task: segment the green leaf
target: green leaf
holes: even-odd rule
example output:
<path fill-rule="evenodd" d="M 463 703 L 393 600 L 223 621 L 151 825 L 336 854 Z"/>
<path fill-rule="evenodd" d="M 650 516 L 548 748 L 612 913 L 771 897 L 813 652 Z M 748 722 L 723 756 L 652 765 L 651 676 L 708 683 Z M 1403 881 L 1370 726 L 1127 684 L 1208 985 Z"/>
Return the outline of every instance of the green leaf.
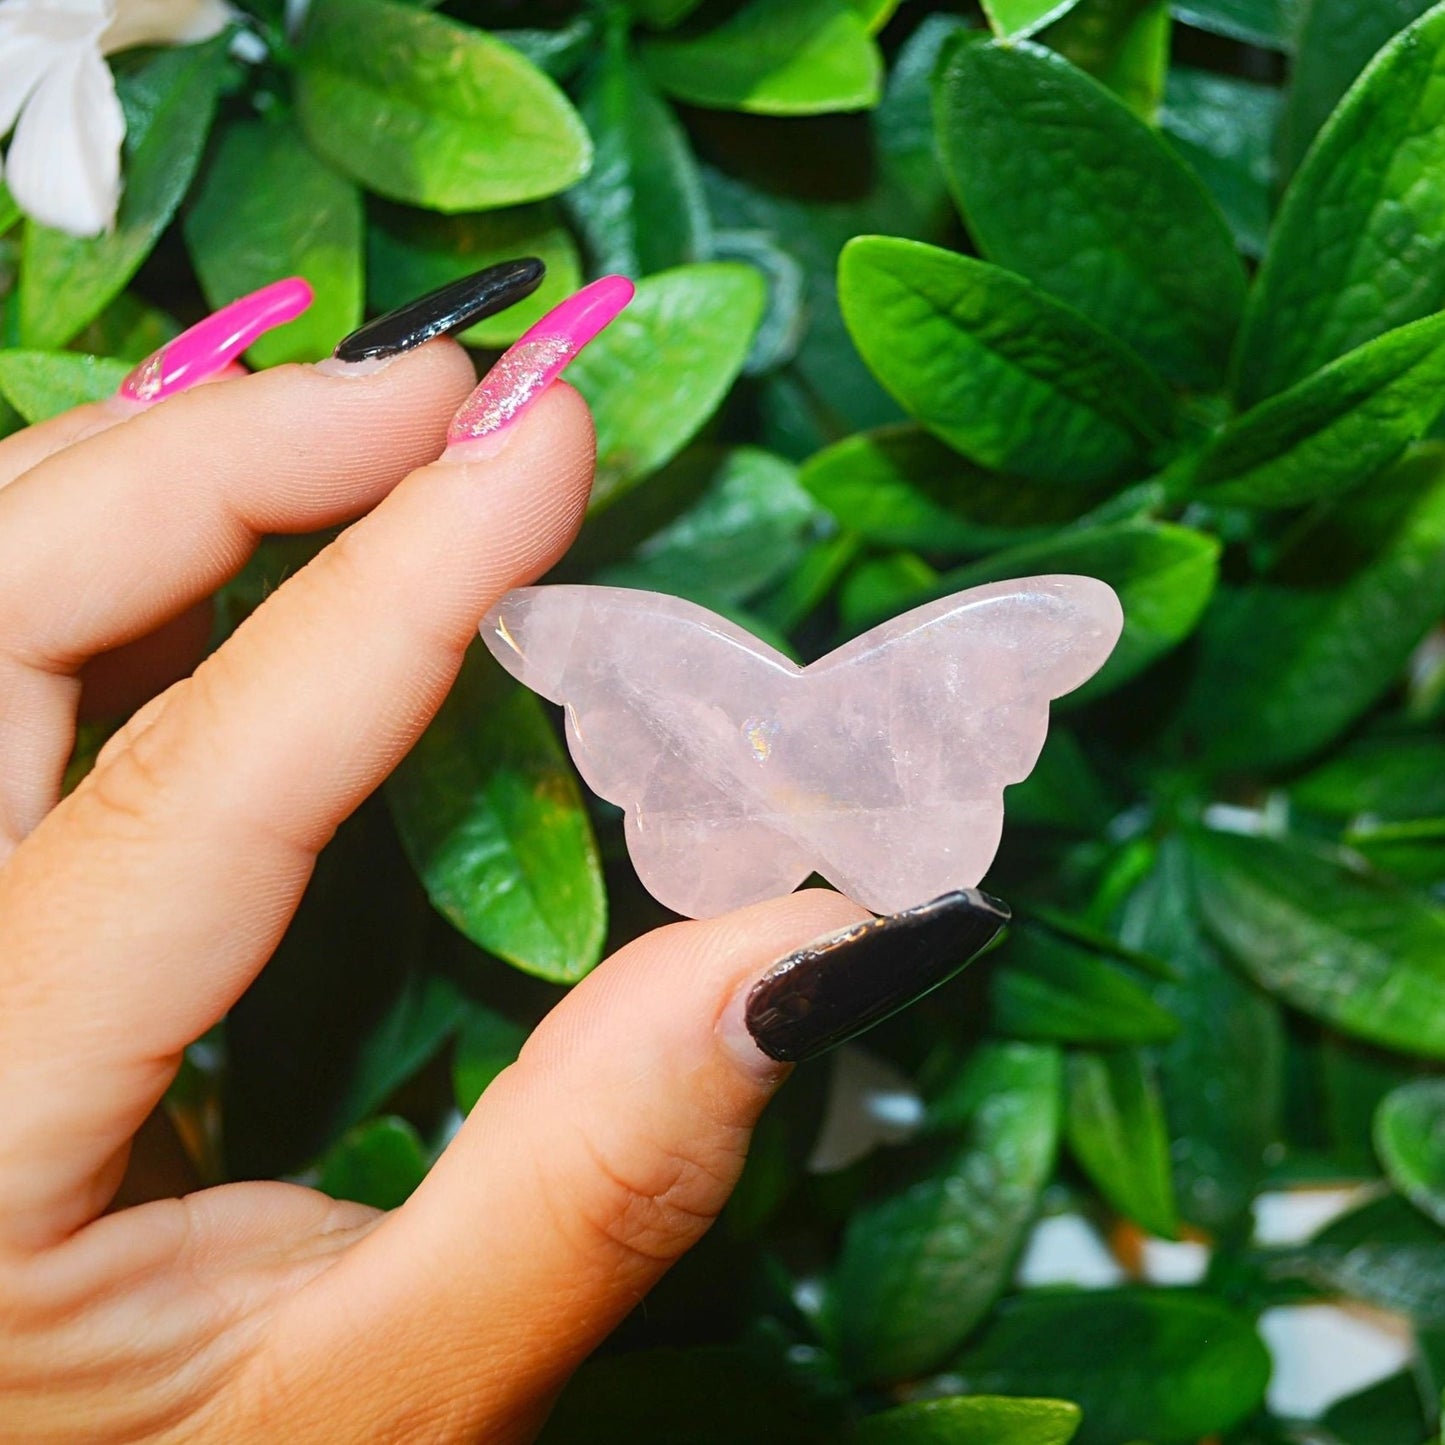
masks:
<path fill-rule="evenodd" d="M 337 1199 L 348 1200 L 386 1210 L 401 1206 L 423 1180 L 429 1167 L 425 1147 L 413 1126 L 399 1117 L 387 1116 L 360 1126 L 343 1137 L 322 1160 L 318 1188 Z"/>
<path fill-rule="evenodd" d="M 455 1043 L 452 1068 L 453 1090 L 457 1107 L 465 1113 L 470 1111 L 493 1080 L 515 1060 L 528 1036 L 528 1031 L 522 1024 L 473 1000 L 468 1002 Z"/>
<path fill-rule="evenodd" d="M 1335 1445 L 1396 1445 L 1403 1441 L 1424 1441 L 1429 1429 L 1421 1403 L 1421 1387 L 1409 1370 L 1404 1370 L 1332 1404 L 1319 1421 Z"/>
<path fill-rule="evenodd" d="M 987 582 L 1054 573 L 1075 573 L 1097 577 L 1113 586 L 1123 605 L 1125 617 L 1121 639 L 1100 673 L 1071 695 L 1064 705 L 1073 706 L 1108 692 L 1138 674 L 1192 633 L 1214 593 L 1220 548 L 1216 538 L 1173 524 L 1133 521 L 1061 532 L 1050 539 L 1021 546 L 943 575 L 931 592 L 939 596 Z"/>
<path fill-rule="evenodd" d="M 1439 1225 L 1445 1226 L 1445 1078 L 1418 1079 L 1395 1089 L 1382 1100 L 1374 1120 L 1374 1143 L 1380 1159 L 1394 1187 Z"/>
<path fill-rule="evenodd" d="M 1401 675 L 1418 640 L 1445 609 L 1445 451 L 1433 448 L 1415 455 L 1369 489 L 1334 503 L 1298 532 L 1267 573 L 1251 583 L 1222 588 L 1202 627 L 1196 665 L 1177 726 L 1184 744 L 1213 768 L 1256 771 L 1284 766 L 1307 758 L 1352 725 Z"/>
<path fill-rule="evenodd" d="M 695 105 L 773 115 L 801 115 L 864 109 L 879 102 L 883 77 L 883 62 L 863 17 L 845 0 L 748 0 L 711 29 L 682 39 L 653 39 L 644 43 L 642 56 L 655 81 L 672 96 Z"/>
<path fill-rule="evenodd" d="M 1304 808 L 1343 818 L 1360 815 L 1389 820 L 1421 820 L 1445 816 L 1445 740 L 1436 735 L 1364 737 L 1348 745 L 1290 787 L 1291 800 Z"/>
<path fill-rule="evenodd" d="M 1445 1059 L 1445 911 L 1382 879 L 1350 869 L 1340 858 L 1300 843 L 1203 831 L 1190 836 L 1193 881 L 1205 924 L 1235 959 L 1264 987 L 1283 1000 L 1353 1036 L 1413 1054 Z"/>
<path fill-rule="evenodd" d="M 1295 4 L 1298 38 L 1279 141 L 1279 150 L 1285 175 L 1292 173 L 1337 104 L 1377 51 L 1404 27 L 1430 9 L 1433 0 L 1373 0 L 1364 6 L 1353 0 L 1300 0 Z"/>
<path fill-rule="evenodd" d="M 112 397 L 132 368 L 132 362 L 68 352 L 13 350 L 0 350 L 0 392 L 29 424 L 42 421 L 82 404 Z"/>
<path fill-rule="evenodd" d="M 568 193 L 568 204 L 597 272 L 638 276 L 706 258 L 710 248 L 710 223 L 695 162 L 685 132 L 670 108 L 619 42 L 602 53 L 579 103 L 595 149 L 592 171 Z"/>
<path fill-rule="evenodd" d="M 1214 1233 L 1226 1232 L 1247 1216 L 1264 1171 L 1266 1153 L 1279 1139 L 1282 1127 L 1284 1036 L 1279 1007 L 1270 997 L 1239 977 L 1202 933 L 1188 856 L 1180 839 L 1171 836 L 1160 844 L 1152 871 L 1130 892 L 1119 917 L 1119 937 L 1125 944 L 1159 955 L 1175 968 L 1178 979 L 1155 988 L 1155 1001 L 1169 1012 L 1179 1026 L 1173 1039 L 1155 1050 L 1164 1105 L 1171 1126 L 1174 1186 L 1182 1218 Z"/>
<path fill-rule="evenodd" d="M 131 291 L 120 294 L 72 340 L 68 349 L 138 364 L 180 333 L 182 329 L 173 317 L 141 300 Z"/>
<path fill-rule="evenodd" d="M 150 62 L 116 80 L 127 123 L 123 163 L 125 185 L 114 229 L 98 237 L 82 240 L 32 222 L 26 224 L 18 290 L 19 340 L 26 348 L 49 349 L 67 342 L 125 288 L 176 211 L 195 174 L 209 130 L 225 68 L 227 37 L 222 36 L 201 45 L 160 51 Z"/>
<path fill-rule="evenodd" d="M 857 1445 L 1067 1445 L 1079 1429 L 1080 1413 L 1078 1406 L 1066 1401 L 973 1396 L 918 1401 L 866 1417 L 857 1427 Z"/>
<path fill-rule="evenodd" d="M 1281 93 L 1272 86 L 1178 65 L 1169 72 L 1160 124 L 1167 137 L 1205 185 L 1224 216 L 1239 249 L 1255 259 L 1263 255 L 1272 212 L 1272 140 L 1281 110 Z"/>
<path fill-rule="evenodd" d="M 937 101 L 941 155 L 960 210 L 984 257 L 1022 275 L 1131 346 L 1166 377 L 1188 388 L 1216 388 L 1223 379 L 1245 295 L 1244 274 L 1223 218 L 1202 184 L 1160 137 L 1109 90 L 1053 52 L 1027 42 L 959 45 L 939 79 Z"/>
<path fill-rule="evenodd" d="M 716 410 L 741 369 L 762 314 L 765 287 L 754 268 L 735 263 L 706 263 L 677 268 L 642 279 L 632 304 L 568 368 L 568 379 L 589 401 L 596 421 L 598 462 L 592 507 L 606 506 L 671 459 Z"/>
<path fill-rule="evenodd" d="M 1084 1413 L 1076 1445 L 1110 1445 L 1145 1439 L 1157 1445 L 1191 1445 L 1202 1436 L 1222 1434 L 1249 1416 L 1262 1403 L 1271 1361 L 1250 1320 L 1220 1300 L 1197 1291 L 1129 1290 L 1038 1291 L 1005 1300 L 977 1341 L 955 1363 L 968 1388 L 979 1392 L 1058 1396 L 1078 1401 Z"/>
<path fill-rule="evenodd" d="M 1309 0 L 1173 0 L 1172 11 L 1177 18 L 1198 28 L 1263 47 L 1284 50 L 1291 48 L 1301 5 Z"/>
<path fill-rule="evenodd" d="M 1077 314 L 1006 270 L 926 244 L 881 235 L 850 240 L 840 256 L 838 284 L 844 319 L 863 358 L 880 381 L 924 426 L 981 466 L 1078 487 L 1141 472 L 1173 428 L 1172 400 L 1132 353 Z"/>
<path fill-rule="evenodd" d="M 1445 1325 L 1445 1232 L 1404 1200 L 1393 1195 L 1371 1201 L 1329 1224 L 1307 1244 L 1272 1261 L 1269 1272 L 1276 1279 L 1303 1279 L 1316 1288 L 1345 1295 L 1379 1307 L 1409 1315 L 1419 1323 L 1434 1326 Z"/>
<path fill-rule="evenodd" d="M 574 983 L 600 958 L 606 930 L 606 902 L 596 847 L 575 781 L 538 699 L 474 649 L 442 710 L 389 781 L 388 794 L 405 847 L 435 907 L 467 938 L 525 971 L 556 983 Z"/>
<path fill-rule="evenodd" d="M 678 23 L 699 6 L 702 0 L 625 0 L 628 10 L 642 22 L 657 28 L 668 28 Z"/>
<path fill-rule="evenodd" d="M 698 593 L 739 605 L 783 577 L 797 563 L 820 528 L 820 511 L 799 484 L 796 467 L 782 459 L 754 447 L 730 448 L 718 460 L 712 482 L 700 500 L 638 547 L 629 561 L 603 570 L 595 580 L 606 584 L 654 590 L 685 597 Z"/>
<path fill-rule="evenodd" d="M 1079 0 L 980 0 L 985 16 L 994 34 L 1001 38 L 1019 38 L 1030 36 L 1067 12 Z"/>
<path fill-rule="evenodd" d="M 1119 95 L 1128 107 L 1145 120 L 1154 121 L 1161 100 L 1168 64 L 1171 27 L 1168 0 L 1081 0 L 1059 21 L 1048 28 L 1043 37 L 1045 43 Z"/>
<path fill-rule="evenodd" d="M 1139 1050 L 1118 1049 L 1102 1052 L 1073 1051 L 1067 1059 L 1066 1135 L 1072 1152 L 1107 1202 L 1150 1234 L 1175 1239 L 1178 1225 L 1170 1165 L 1169 1138 L 1162 1103 L 1151 1066 Z"/>
<path fill-rule="evenodd" d="M 1074 735 L 1062 726 L 1052 725 L 1033 771 L 1021 782 L 1009 786 L 1006 792 L 1006 809 L 1012 824 L 1095 834 L 1106 828 L 1116 808 Z"/>
<path fill-rule="evenodd" d="M 865 1202 L 851 1216 L 827 1298 L 830 1328 L 847 1369 L 858 1379 L 904 1379 L 934 1368 L 985 1315 L 1007 1278 L 1054 1160 L 1059 1123 L 1060 1062 L 1056 1050 L 1038 1045 L 998 1044 L 981 1047 L 937 1112 L 963 1133 L 933 1168 L 878 1199 Z"/>
<path fill-rule="evenodd" d="M 1242 405 L 1251 405 L 1288 387 L 1374 337 L 1439 310 L 1445 302 L 1445 92 L 1445 6 L 1440 6 L 1393 41 L 1370 67 L 1332 117 L 1286 195 L 1260 271 L 1251 292 L 1236 351 L 1237 392 Z"/>
<path fill-rule="evenodd" d="M 539 199 L 564 189 L 587 172 L 592 152 L 585 126 L 557 86 L 512 48 L 471 27 L 391 0 L 315 0 L 298 53 L 296 100 L 298 118 L 312 145 L 327 160 L 380 195 L 443 212 L 489 209 Z"/>
<path fill-rule="evenodd" d="M 1179 1031 L 1179 1021 L 1127 975 L 1093 953 L 1048 931 L 1025 925 L 1012 926 L 992 975 L 992 1027 L 1006 1035 L 1063 1043 L 1109 1045 L 1152 1043 L 1169 1039 Z"/>
<path fill-rule="evenodd" d="M 233 124 L 224 131 L 188 212 L 184 226 L 187 245 L 208 302 L 214 309 L 286 275 L 300 275 L 310 282 L 316 297 L 309 311 L 290 323 L 257 339 L 247 353 L 252 366 L 263 367 L 296 360 L 311 361 L 329 355 L 339 339 L 360 324 L 363 298 L 363 222 L 361 196 L 356 187 L 316 157 L 290 123 L 252 121 Z"/>
<path fill-rule="evenodd" d="M 1271 397 L 1223 429 L 1183 477 L 1189 490 L 1198 498 L 1225 505 L 1292 506 L 1332 496 L 1367 482 L 1412 443 L 1424 435 L 1445 404 L 1445 316 L 1433 316 L 1389 332 L 1343 356 L 1284 392 Z"/>
<path fill-rule="evenodd" d="M 21 219 L 22 213 L 17 202 L 4 182 L 0 180 L 0 235 L 4 235 Z"/>
<path fill-rule="evenodd" d="M 687 1350 L 655 1349 L 592 1359 L 568 1382 L 538 1439 L 538 1445 L 650 1445 L 651 1441 L 698 1445 L 835 1445 L 840 1436 L 839 1421 L 767 1361 L 758 1361 L 741 1349 L 717 1347 Z"/>
<path fill-rule="evenodd" d="M 1079 515 L 1089 502 L 1086 494 L 982 470 L 914 424 L 906 423 L 855 434 L 811 456 L 800 471 L 800 483 L 844 526 L 870 542 L 889 547 L 917 548 L 940 553 L 983 552 L 1045 534 L 1052 528 Z"/>
<path fill-rule="evenodd" d="M 469 346 L 495 348 L 509 345 L 546 312 L 578 288 L 582 279 L 576 244 L 547 202 L 534 205 L 445 217 L 394 207 L 376 208 L 368 233 L 368 279 L 371 308 L 382 313 L 478 270 L 517 256 L 534 255 L 545 263 L 548 271 L 536 293 L 495 316 L 484 318 L 460 334 L 458 339 Z"/>
<path fill-rule="evenodd" d="M 528 28 L 509 28 L 493 31 L 494 37 L 514 49 L 544 74 L 561 83 L 569 82 L 593 50 L 598 26 L 597 18 L 593 13 L 583 12 L 556 29 Z"/>

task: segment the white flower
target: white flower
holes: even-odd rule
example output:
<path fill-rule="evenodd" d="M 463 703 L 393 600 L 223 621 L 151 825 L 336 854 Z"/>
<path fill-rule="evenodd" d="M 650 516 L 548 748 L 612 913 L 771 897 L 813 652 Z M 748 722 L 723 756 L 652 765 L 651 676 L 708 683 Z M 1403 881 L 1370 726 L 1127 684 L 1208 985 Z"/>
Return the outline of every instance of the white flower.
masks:
<path fill-rule="evenodd" d="M 120 195 L 120 151 L 125 122 L 105 55 L 136 45 L 194 43 L 216 34 L 227 22 L 229 11 L 223 0 L 0 0 L 0 137 L 15 128 L 3 172 L 14 199 L 28 216 L 77 236 L 93 235 L 112 227 Z"/>

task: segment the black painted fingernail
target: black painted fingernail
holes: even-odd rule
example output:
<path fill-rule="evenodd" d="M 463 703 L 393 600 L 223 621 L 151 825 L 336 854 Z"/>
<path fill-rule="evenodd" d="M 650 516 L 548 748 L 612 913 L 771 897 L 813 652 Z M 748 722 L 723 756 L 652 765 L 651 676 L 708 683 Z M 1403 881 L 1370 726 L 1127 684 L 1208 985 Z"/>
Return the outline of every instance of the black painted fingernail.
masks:
<path fill-rule="evenodd" d="M 946 894 L 912 909 L 876 918 L 816 941 L 783 959 L 754 986 L 745 1005 L 745 1022 L 755 1042 L 770 1057 L 781 1062 L 801 1062 L 862 1033 L 954 977 L 993 940 L 1012 914 L 1006 904 L 972 888 Z"/>
<path fill-rule="evenodd" d="M 348 335 L 335 347 L 334 358 L 349 362 L 389 357 L 416 347 L 440 335 L 459 332 L 479 320 L 510 307 L 535 291 L 545 275 L 545 265 L 540 259 L 529 257 L 506 261 L 461 278 L 377 318 Z"/>

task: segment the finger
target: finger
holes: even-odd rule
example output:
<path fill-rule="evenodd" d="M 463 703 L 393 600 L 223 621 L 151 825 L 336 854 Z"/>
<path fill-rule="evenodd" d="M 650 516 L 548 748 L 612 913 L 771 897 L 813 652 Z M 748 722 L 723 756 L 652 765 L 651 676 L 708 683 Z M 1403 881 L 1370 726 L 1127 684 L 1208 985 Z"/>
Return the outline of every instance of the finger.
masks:
<path fill-rule="evenodd" d="M 357 1438 L 390 1438 L 403 1421 L 452 1421 L 453 1438 L 506 1439 L 716 1219 L 738 1178 L 756 1118 L 787 1070 L 754 1041 L 778 1042 L 777 1014 L 788 1018 L 787 1050 L 802 1055 L 855 1034 L 958 972 L 997 933 L 1004 915 L 991 901 L 969 890 L 879 921 L 837 894 L 813 889 L 713 921 L 667 927 L 628 946 L 573 990 L 534 1033 L 516 1064 L 497 1079 L 415 1196 L 376 1228 L 311 1295 L 285 1314 L 268 1348 L 267 1368 L 292 1381 L 298 1395 L 322 1382 L 319 1408 L 344 1421 L 356 1406 L 326 1391 L 324 1360 L 345 1356 L 369 1379 L 373 1368 L 394 1387 L 362 1403 L 370 1415 L 349 1420 Z"/>
<path fill-rule="evenodd" d="M 164 1090 L 183 1048 L 223 1014 L 273 950 L 305 886 L 317 849 L 407 750 L 439 706 L 484 613 L 506 589 L 533 579 L 559 556 L 580 523 L 590 485 L 593 435 L 584 403 L 567 388 L 553 388 L 512 432 L 507 449 L 490 459 L 441 461 L 418 472 L 272 596 L 198 672 L 153 704 L 109 746 L 92 774 L 15 853 L 0 879 L 0 918 L 10 918 L 0 989 L 0 1231 L 42 1243 L 76 1227 L 102 1208 L 124 1161 L 124 1143 Z"/>
<path fill-rule="evenodd" d="M 54 803 L 70 747 L 76 673 L 88 659 L 141 637 L 202 599 L 241 567 L 264 532 L 311 531 L 351 517 L 370 506 L 411 469 L 434 458 L 449 417 L 475 380 L 465 354 L 451 343 L 437 343 L 396 359 L 374 375 L 338 376 L 303 367 L 287 367 L 180 394 L 105 434 L 84 440 L 42 462 L 0 493 L 0 851 L 30 831 Z"/>

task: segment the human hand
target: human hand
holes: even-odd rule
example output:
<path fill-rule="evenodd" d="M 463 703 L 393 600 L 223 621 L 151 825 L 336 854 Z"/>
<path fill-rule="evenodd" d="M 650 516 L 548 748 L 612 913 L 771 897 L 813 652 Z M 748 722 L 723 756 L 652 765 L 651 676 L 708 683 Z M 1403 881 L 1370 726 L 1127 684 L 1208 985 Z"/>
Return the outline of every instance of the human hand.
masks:
<path fill-rule="evenodd" d="M 291 367 L 202 386 L 144 412 L 89 406 L 0 443 L 0 1302 L 0 1439 L 225 1439 L 514 1441 L 531 1437 L 569 1373 L 717 1216 L 741 1168 L 752 1124 L 787 1068 L 760 1050 L 748 1025 L 781 1056 L 805 1056 L 956 971 L 998 925 L 974 895 L 869 927 L 845 944 L 793 956 L 744 1014 L 750 988 L 776 959 L 869 916 L 836 894 L 810 890 L 718 920 L 669 926 L 626 947 L 569 994 L 486 1094 L 412 1199 L 389 1215 L 276 1181 L 232 1184 L 110 1212 L 137 1131 L 160 1101 L 188 1045 L 221 1017 L 265 964 L 296 908 L 320 848 L 412 744 L 442 701 L 481 617 L 503 592 L 543 574 L 576 534 L 591 486 L 592 429 L 584 402 L 562 383 L 548 386 L 499 440 L 437 451 L 474 378 L 461 349 L 436 341 L 362 376 Z M 194 671 L 210 593 L 241 567 L 262 533 L 316 529 L 359 518 Z M 80 703 L 100 691 L 116 706 L 140 706 L 71 796 L 58 798 Z M 900 937 L 913 945 L 901 977 L 867 968 Z"/>

